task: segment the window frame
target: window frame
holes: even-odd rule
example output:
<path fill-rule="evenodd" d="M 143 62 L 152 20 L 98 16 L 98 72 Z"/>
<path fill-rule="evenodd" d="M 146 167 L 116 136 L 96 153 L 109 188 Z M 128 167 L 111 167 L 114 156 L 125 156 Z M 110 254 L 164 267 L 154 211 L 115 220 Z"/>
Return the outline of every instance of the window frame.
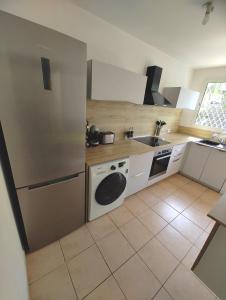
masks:
<path fill-rule="evenodd" d="M 208 84 L 212 83 L 213 84 L 217 84 L 217 83 L 221 84 L 225 83 L 226 85 L 226 81 L 224 80 L 221 81 L 207 81 L 206 85 L 205 83 L 205 88 L 203 94 L 202 92 L 202 97 L 199 98 L 201 98 L 198 102 L 197 108 L 196 110 L 196 114 L 194 115 L 193 124 L 197 127 L 205 129 L 212 131 L 218 131 L 225 132 L 226 130 L 226 129 L 217 127 L 211 127 L 195 123 L 197 119 L 203 103 L 205 94 L 208 87 Z"/>

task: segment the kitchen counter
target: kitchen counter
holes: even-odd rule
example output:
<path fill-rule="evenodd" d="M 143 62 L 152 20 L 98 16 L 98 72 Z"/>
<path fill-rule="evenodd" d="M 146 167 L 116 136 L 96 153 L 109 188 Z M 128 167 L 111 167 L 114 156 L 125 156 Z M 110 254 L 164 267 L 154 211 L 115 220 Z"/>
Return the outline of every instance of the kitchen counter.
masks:
<path fill-rule="evenodd" d="M 226 226 L 226 192 L 217 202 L 215 206 L 214 206 L 208 214 L 208 216 L 224 226 Z"/>
<path fill-rule="evenodd" d="M 87 148 L 86 151 L 86 162 L 87 166 L 90 166 L 98 164 L 117 159 L 128 157 L 131 155 L 141 154 L 146 153 L 152 151 L 156 151 L 174 146 L 174 145 L 186 143 L 192 141 L 196 141 L 200 140 L 200 139 L 183 134 L 175 133 L 171 133 L 169 134 L 164 134 L 159 137 L 170 142 L 170 144 L 154 147 L 144 144 L 134 140 L 123 140 L 117 141 L 113 144 L 105 145 L 100 145 L 95 147 Z"/>
<path fill-rule="evenodd" d="M 225 252 L 226 244 L 226 192 L 217 202 L 215 206 L 211 210 L 208 214 L 209 217 L 216 221 L 216 222 L 193 266 L 192 269 L 197 276 L 221 299 L 226 299 L 226 287 L 225 283 L 226 273 L 226 250 Z"/>

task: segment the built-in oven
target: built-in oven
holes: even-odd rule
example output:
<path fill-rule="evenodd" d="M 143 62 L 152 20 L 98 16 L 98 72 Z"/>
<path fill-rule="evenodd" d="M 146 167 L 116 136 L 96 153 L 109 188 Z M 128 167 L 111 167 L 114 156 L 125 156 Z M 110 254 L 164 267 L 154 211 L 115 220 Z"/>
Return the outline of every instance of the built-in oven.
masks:
<path fill-rule="evenodd" d="M 150 172 L 149 179 L 152 179 L 156 177 L 166 173 L 170 159 L 172 151 L 171 147 L 170 149 L 165 149 L 155 152 L 151 168 Z"/>

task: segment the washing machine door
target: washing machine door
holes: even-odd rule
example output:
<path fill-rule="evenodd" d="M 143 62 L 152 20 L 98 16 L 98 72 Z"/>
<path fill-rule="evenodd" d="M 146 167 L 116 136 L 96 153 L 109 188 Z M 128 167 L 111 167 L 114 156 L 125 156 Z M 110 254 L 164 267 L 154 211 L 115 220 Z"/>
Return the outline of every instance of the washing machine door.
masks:
<path fill-rule="evenodd" d="M 126 186 L 126 178 L 123 174 L 119 172 L 115 172 L 115 173 L 109 175 L 102 180 L 96 189 L 95 198 L 98 203 L 102 205 L 107 205 L 117 200 L 124 191 Z"/>

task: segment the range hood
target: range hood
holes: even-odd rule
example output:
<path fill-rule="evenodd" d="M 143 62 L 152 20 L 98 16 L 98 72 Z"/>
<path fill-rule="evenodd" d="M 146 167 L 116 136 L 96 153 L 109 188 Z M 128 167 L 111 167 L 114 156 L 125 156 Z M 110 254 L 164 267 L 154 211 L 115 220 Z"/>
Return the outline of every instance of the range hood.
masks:
<path fill-rule="evenodd" d="M 147 69 L 146 75 L 147 77 L 147 81 L 145 93 L 144 100 L 143 104 L 149 105 L 166 106 L 172 106 L 171 102 L 164 97 L 158 92 L 159 88 L 159 85 L 161 77 L 162 72 L 162 68 L 161 68 L 157 66 L 149 66 Z"/>

